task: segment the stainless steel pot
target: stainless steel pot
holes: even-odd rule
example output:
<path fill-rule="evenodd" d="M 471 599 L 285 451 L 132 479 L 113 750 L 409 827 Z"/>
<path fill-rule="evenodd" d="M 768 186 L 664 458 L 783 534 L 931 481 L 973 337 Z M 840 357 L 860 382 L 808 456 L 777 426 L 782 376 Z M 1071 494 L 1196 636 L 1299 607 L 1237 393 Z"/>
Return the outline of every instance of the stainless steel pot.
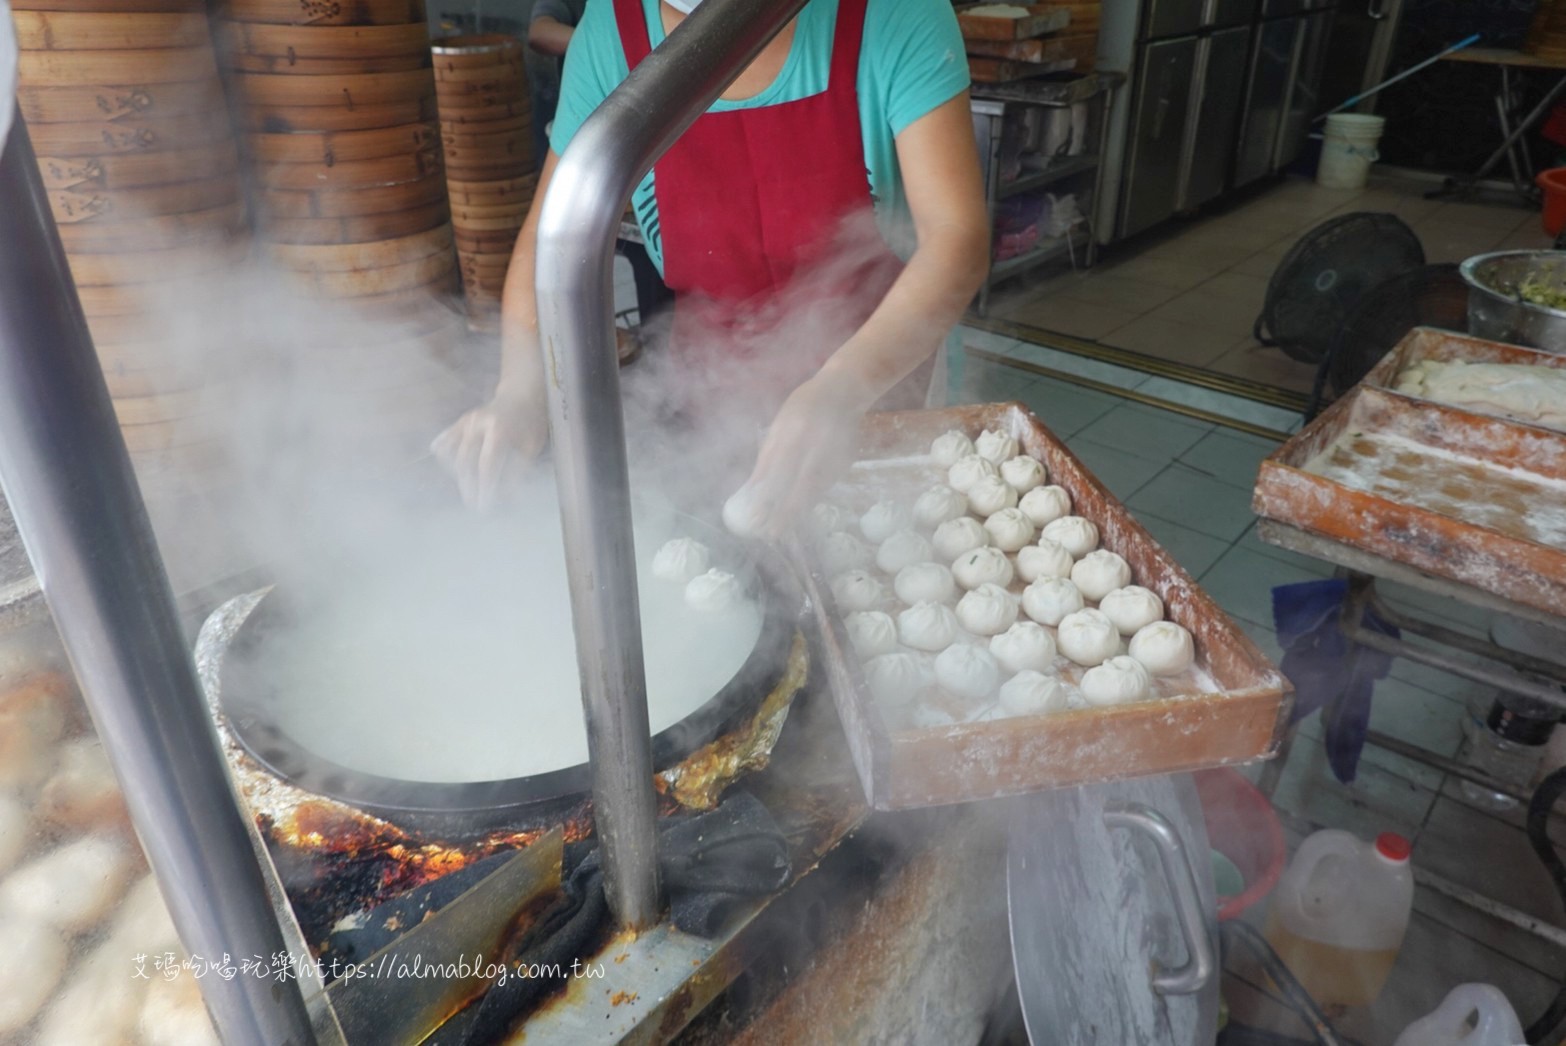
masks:
<path fill-rule="evenodd" d="M 1566 252 L 1549 250 L 1520 250 L 1489 253 L 1470 258 L 1460 265 L 1460 274 L 1469 287 L 1468 317 L 1470 333 L 1482 338 L 1527 346 L 1553 352 L 1566 352 L 1566 309 L 1549 307 L 1521 300 L 1520 287 L 1529 282 L 1566 294 Z"/>

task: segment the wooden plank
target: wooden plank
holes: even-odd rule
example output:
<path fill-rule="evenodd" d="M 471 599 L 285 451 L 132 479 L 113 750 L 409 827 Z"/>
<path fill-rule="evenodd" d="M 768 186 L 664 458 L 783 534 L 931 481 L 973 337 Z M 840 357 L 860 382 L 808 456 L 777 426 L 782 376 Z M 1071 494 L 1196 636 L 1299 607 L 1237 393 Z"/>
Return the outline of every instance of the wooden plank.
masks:
<path fill-rule="evenodd" d="M 1054 5 L 1012 5 L 1026 8 L 1030 13 L 1025 17 L 1009 18 L 968 14 L 974 7 L 987 5 L 967 5 L 956 9 L 960 29 L 965 38 L 977 40 L 1010 40 L 1027 39 L 1063 29 L 1070 20 L 1070 13 Z"/>
<path fill-rule="evenodd" d="M 1046 63 L 1022 62 L 969 55 L 970 78 L 977 83 L 1006 83 L 1046 74 L 1073 71 L 1077 61 L 1070 59 Z"/>
<path fill-rule="evenodd" d="M 976 56 L 1030 63 L 1046 63 L 1070 60 L 1091 63 L 1097 56 L 1097 32 L 1074 35 L 1058 35 L 1022 41 L 966 41 L 966 48 L 970 58 Z"/>

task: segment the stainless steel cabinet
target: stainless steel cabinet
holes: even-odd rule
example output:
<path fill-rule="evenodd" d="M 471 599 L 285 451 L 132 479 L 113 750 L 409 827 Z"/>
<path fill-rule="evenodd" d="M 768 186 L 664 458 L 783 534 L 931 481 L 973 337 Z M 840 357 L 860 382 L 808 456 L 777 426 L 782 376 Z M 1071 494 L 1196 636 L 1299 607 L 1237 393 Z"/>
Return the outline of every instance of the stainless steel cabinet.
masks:
<path fill-rule="evenodd" d="M 1202 40 L 1198 51 L 1197 74 L 1199 93 L 1192 133 L 1188 136 L 1179 203 L 1179 210 L 1191 210 L 1219 196 L 1225 190 L 1243 98 L 1238 86 L 1244 82 L 1251 35 L 1249 25 L 1216 32 Z"/>
<path fill-rule="evenodd" d="M 1191 106 L 1198 40 L 1193 36 L 1147 44 L 1143 49 L 1131 123 L 1132 136 L 1128 144 L 1119 231 L 1123 237 L 1137 233 L 1173 215 L 1178 208 L 1180 173 Z"/>
<path fill-rule="evenodd" d="M 1185 35 L 1195 33 L 1203 24 L 1204 10 L 1209 0 L 1146 0 L 1146 22 L 1142 35 L 1146 39 L 1155 39 Z"/>
<path fill-rule="evenodd" d="M 1248 25 L 1257 13 L 1258 0 L 1209 0 L 1204 24 L 1213 27 L 1222 27 Z"/>
<path fill-rule="evenodd" d="M 1262 24 L 1257 34 L 1257 44 L 1251 65 L 1247 94 L 1246 110 L 1236 157 L 1234 184 L 1240 187 L 1273 172 L 1280 131 L 1289 99 L 1290 75 L 1294 67 L 1295 52 L 1302 19 L 1287 18 Z"/>
<path fill-rule="evenodd" d="M 1288 105 L 1279 137 L 1274 169 L 1282 169 L 1294 161 L 1302 150 L 1314 118 L 1331 105 L 1321 98 L 1321 87 L 1329 37 L 1334 14 L 1330 9 L 1310 14 L 1301 20 L 1301 29 L 1297 46 L 1297 56 Z"/>

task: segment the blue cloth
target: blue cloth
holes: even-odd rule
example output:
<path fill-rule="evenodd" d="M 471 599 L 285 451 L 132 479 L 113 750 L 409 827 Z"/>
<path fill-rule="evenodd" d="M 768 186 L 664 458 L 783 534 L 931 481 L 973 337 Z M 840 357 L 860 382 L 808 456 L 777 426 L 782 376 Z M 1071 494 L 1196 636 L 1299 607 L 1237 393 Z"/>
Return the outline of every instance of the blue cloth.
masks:
<path fill-rule="evenodd" d="M 1346 579 L 1330 579 L 1275 587 L 1272 591 L 1274 625 L 1284 654 L 1281 669 L 1296 689 L 1293 722 L 1321 710 L 1326 752 L 1335 777 L 1346 784 L 1354 780 L 1368 729 L 1374 684 L 1390 672 L 1392 656 L 1351 642 L 1342 629 L 1340 619 L 1348 588 Z M 1396 638 L 1399 631 L 1367 610 L 1362 627 Z"/>

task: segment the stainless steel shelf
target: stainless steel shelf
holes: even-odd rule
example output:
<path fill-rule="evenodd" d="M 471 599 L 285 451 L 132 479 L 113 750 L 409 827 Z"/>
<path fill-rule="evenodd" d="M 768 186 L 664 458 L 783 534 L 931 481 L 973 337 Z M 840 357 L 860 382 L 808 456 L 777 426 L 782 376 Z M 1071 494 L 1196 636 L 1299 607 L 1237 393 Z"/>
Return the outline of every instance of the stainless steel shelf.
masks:
<path fill-rule="evenodd" d="M 994 263 L 991 269 L 990 279 L 992 283 L 1015 275 L 1033 267 L 1071 252 L 1072 244 L 1069 236 L 1042 238 L 1038 246 L 1024 254 Z M 1081 246 L 1085 248 L 1087 243 L 1087 233 L 1085 227 L 1082 231 Z"/>
<path fill-rule="evenodd" d="M 1003 199 L 1043 187 L 1066 178 L 1096 169 L 1100 161 L 1097 155 L 1067 156 L 1042 170 L 1027 174 L 1011 182 L 1000 184 L 996 191 L 996 199 Z"/>

